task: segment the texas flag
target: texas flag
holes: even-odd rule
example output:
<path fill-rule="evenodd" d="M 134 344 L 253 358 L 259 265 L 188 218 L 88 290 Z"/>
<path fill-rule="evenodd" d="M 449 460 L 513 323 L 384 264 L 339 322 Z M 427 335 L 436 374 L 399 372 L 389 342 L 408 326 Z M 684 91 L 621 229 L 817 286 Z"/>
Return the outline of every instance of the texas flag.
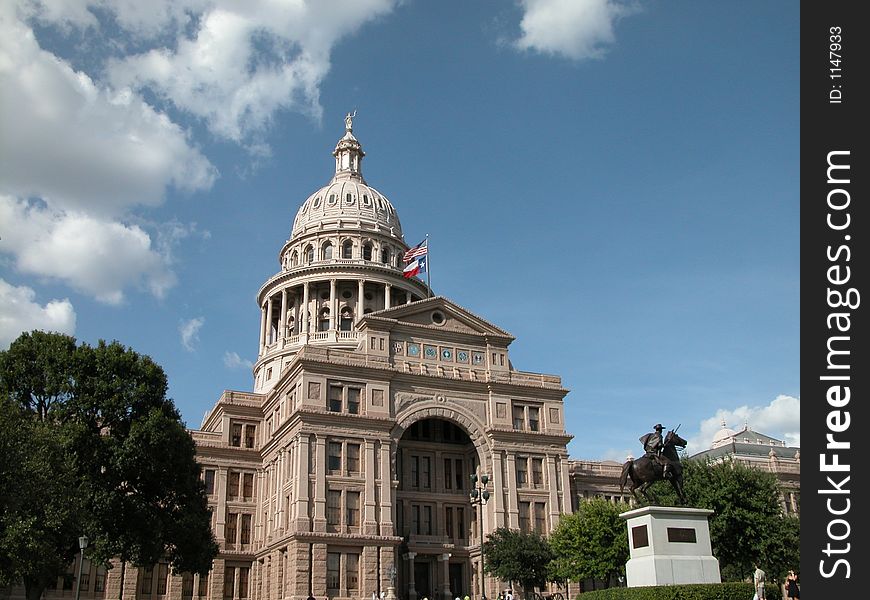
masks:
<path fill-rule="evenodd" d="M 423 255 L 413 260 L 404 268 L 403 273 L 404 277 L 407 278 L 426 272 L 426 266 L 427 256 Z"/>

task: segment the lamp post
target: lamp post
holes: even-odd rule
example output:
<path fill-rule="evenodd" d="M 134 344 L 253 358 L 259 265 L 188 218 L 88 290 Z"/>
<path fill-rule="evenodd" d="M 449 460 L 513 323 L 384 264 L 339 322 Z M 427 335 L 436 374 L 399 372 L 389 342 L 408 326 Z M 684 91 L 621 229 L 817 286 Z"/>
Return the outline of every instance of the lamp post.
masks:
<path fill-rule="evenodd" d="M 485 474 L 481 474 L 479 478 L 477 474 L 471 474 L 472 488 L 470 494 L 470 504 L 479 506 L 479 526 L 480 536 L 479 540 L 480 548 L 480 584 L 481 600 L 486 600 L 485 592 L 484 569 L 483 534 L 484 536 L 483 523 L 484 512 L 483 508 L 486 504 L 490 496 L 489 491 L 485 488 L 490 478 Z"/>
<path fill-rule="evenodd" d="M 79 600 L 80 596 L 81 582 L 82 571 L 84 556 L 84 551 L 88 545 L 89 541 L 86 536 L 80 536 L 78 539 L 80 551 L 81 556 L 80 557 L 78 568 L 78 573 L 76 581 L 76 587 L 75 600 Z"/>

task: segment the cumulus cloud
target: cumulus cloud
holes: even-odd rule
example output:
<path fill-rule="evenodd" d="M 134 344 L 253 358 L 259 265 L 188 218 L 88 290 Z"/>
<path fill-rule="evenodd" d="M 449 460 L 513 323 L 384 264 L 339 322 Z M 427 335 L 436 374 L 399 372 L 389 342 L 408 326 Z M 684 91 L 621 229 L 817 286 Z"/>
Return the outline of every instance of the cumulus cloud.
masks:
<path fill-rule="evenodd" d="M 191 352 L 195 350 L 195 346 L 199 341 L 198 334 L 205 321 L 204 317 L 198 317 L 182 322 L 179 327 L 179 331 L 182 345 L 186 350 Z"/>
<path fill-rule="evenodd" d="M 398 0 L 314 1 L 294 2 L 214 0 L 207 3 L 195 0 L 184 2 L 186 14 L 195 16 L 191 22 L 181 21 L 177 11 L 166 11 L 163 27 L 176 26 L 172 44 L 161 43 L 144 52 L 111 60 L 108 66 L 109 77 L 115 86 L 150 90 L 179 109 L 202 119 L 215 135 L 239 142 L 249 142 L 252 135 L 262 132 L 277 110 L 294 110 L 320 120 L 319 86 L 330 69 L 330 51 L 340 39 L 356 31 L 366 22 L 389 13 Z M 144 34 L 147 24 L 130 17 L 131 3 L 114 6 L 121 25 Z M 251 147 L 263 147 L 255 139 Z"/>
<path fill-rule="evenodd" d="M 68 299 L 48 301 L 44 306 L 35 301 L 36 295 L 34 290 L 25 286 L 14 286 L 0 278 L 0 349 L 6 349 L 21 333 L 36 329 L 63 333 L 72 335 L 75 331 L 76 321 L 76 314 L 72 305 Z"/>
<path fill-rule="evenodd" d="M 146 289 L 159 298 L 164 297 L 167 290 L 175 284 L 176 278 L 167 265 L 167 258 L 156 250 L 148 233 L 138 226 L 93 217 L 83 213 L 58 211 L 43 203 L 25 201 L 0 195 L 0 221 L 3 225 L 3 243 L 0 249 L 13 255 L 15 267 L 21 272 L 61 282 L 104 303 L 116 305 L 124 301 L 124 288 L 131 286 Z"/>
<path fill-rule="evenodd" d="M 236 352 L 227 351 L 224 355 L 224 363 L 226 367 L 231 369 L 242 368 L 252 369 L 253 363 L 249 360 L 241 358 Z"/>
<path fill-rule="evenodd" d="M 713 437 L 722 427 L 723 422 L 731 429 L 738 431 L 747 425 L 753 430 L 781 440 L 790 446 L 800 447 L 800 399 L 789 395 L 780 395 L 765 406 L 752 406 L 744 405 L 734 409 L 718 409 L 715 415 L 701 422 L 699 435 L 689 440 L 689 447 L 693 453 L 709 448 Z"/>
<path fill-rule="evenodd" d="M 614 25 L 617 20 L 637 11 L 635 4 L 614 0 L 521 0 L 523 15 L 520 25 L 522 35 L 513 43 L 518 49 L 560 56 L 575 60 L 602 58 L 609 47 L 615 42 Z"/>

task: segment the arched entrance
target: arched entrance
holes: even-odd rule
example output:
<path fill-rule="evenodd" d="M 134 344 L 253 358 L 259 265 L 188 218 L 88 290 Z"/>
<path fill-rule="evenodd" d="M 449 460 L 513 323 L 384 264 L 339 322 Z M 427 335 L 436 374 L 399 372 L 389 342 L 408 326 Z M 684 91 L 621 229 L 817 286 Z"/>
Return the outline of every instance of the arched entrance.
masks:
<path fill-rule="evenodd" d="M 454 420 L 443 414 L 434 416 L 430 413 L 415 421 L 408 420 L 397 447 L 396 470 L 399 482 L 396 495 L 396 532 L 404 541 L 397 558 L 400 565 L 400 586 L 408 600 L 451 600 L 456 597 L 473 596 L 472 557 L 478 554 L 477 516 L 469 499 L 472 474 L 477 473 L 481 458 L 477 446 L 466 429 Z"/>

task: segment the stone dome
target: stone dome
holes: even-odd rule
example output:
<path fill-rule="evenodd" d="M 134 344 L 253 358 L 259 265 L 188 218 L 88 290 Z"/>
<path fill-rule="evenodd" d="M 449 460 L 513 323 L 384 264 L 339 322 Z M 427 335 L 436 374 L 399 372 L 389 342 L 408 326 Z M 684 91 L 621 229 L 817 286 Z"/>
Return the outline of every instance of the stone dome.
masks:
<path fill-rule="evenodd" d="M 733 438 L 737 435 L 737 432 L 727 427 L 725 422 L 721 421 L 722 428 L 714 434 L 711 444 L 711 448 L 715 448 L 730 443 Z"/>
<path fill-rule="evenodd" d="M 402 238 L 401 227 L 397 213 L 390 201 L 381 193 L 368 185 L 362 177 L 361 162 L 365 154 L 352 131 L 352 119 L 354 115 L 346 116 L 346 131 L 343 137 L 339 140 L 333 153 L 335 160 L 335 174 L 329 183 L 309 196 L 299 209 L 293 223 L 291 238 L 311 227 L 319 227 L 323 224 L 340 222 L 356 228 L 358 222 L 366 222 L 396 237 Z"/>

